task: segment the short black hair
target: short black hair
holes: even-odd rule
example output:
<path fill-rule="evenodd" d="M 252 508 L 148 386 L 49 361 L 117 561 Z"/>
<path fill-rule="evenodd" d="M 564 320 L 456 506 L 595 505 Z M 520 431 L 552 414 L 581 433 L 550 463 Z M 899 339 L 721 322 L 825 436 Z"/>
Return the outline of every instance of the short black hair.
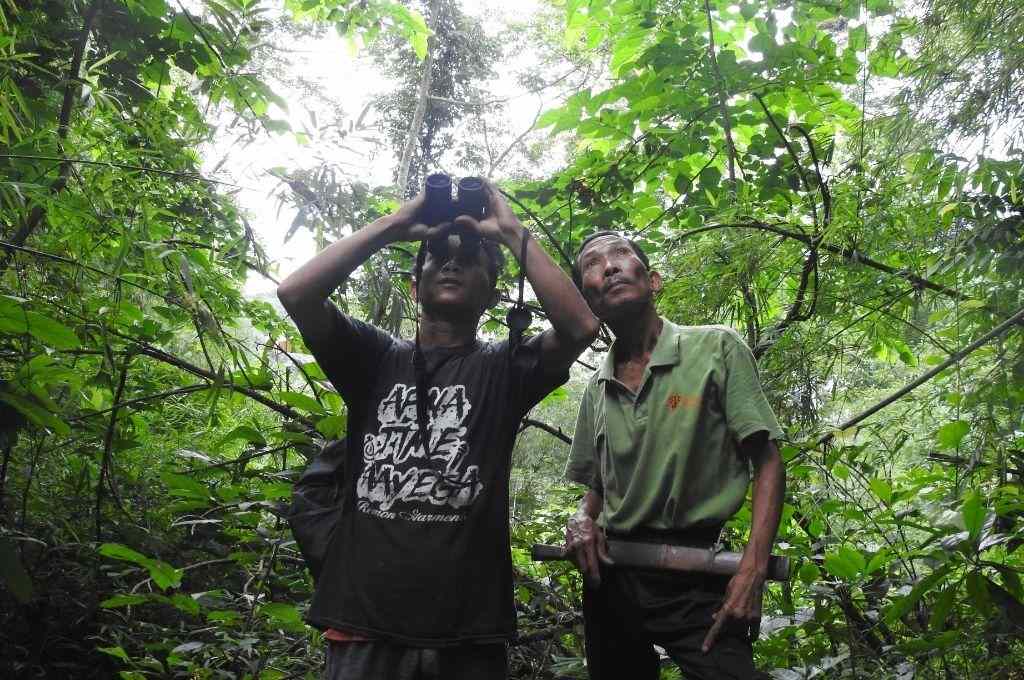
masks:
<path fill-rule="evenodd" d="M 494 241 L 487 239 L 481 239 L 481 247 L 487 258 L 487 267 L 492 286 L 496 286 L 505 266 L 505 257 L 499 245 Z M 420 244 L 416 257 L 414 272 L 414 280 L 418 282 L 421 278 L 427 252 L 428 241 L 424 240 Z"/>
<path fill-rule="evenodd" d="M 627 242 L 630 247 L 644 265 L 647 270 L 650 270 L 650 264 L 648 256 L 636 242 L 622 233 L 609 230 L 602 230 L 589 235 L 582 241 L 575 254 L 572 270 L 572 275 L 573 281 L 578 289 L 582 290 L 582 273 L 579 267 L 579 260 L 581 255 L 589 243 L 599 238 L 611 236 L 617 237 Z"/>

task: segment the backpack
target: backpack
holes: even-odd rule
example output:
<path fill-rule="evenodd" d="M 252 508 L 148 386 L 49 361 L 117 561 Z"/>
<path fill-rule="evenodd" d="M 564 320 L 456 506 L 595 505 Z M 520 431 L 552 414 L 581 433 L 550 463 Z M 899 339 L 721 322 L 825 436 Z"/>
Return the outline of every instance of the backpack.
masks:
<path fill-rule="evenodd" d="M 303 471 L 292 490 L 292 501 L 287 513 L 287 519 L 298 547 L 315 582 L 319 577 L 323 567 L 332 534 L 340 519 L 344 498 L 344 471 L 347 448 L 346 439 L 327 441 L 318 453 Z"/>

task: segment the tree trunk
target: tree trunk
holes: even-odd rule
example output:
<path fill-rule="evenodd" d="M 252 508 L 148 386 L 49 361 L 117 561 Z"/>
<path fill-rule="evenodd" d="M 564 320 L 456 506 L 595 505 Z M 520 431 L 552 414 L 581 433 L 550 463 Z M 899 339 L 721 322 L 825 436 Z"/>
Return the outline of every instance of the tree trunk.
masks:
<path fill-rule="evenodd" d="M 432 31 L 428 41 L 428 49 L 423 65 L 416 106 L 400 161 L 398 174 L 396 180 L 396 187 L 402 197 L 410 197 L 416 193 L 409 186 L 409 175 L 413 152 L 422 127 L 429 99 L 433 76 L 432 72 L 436 50 L 436 30 L 441 0 L 431 0 L 429 6 L 428 28 Z"/>

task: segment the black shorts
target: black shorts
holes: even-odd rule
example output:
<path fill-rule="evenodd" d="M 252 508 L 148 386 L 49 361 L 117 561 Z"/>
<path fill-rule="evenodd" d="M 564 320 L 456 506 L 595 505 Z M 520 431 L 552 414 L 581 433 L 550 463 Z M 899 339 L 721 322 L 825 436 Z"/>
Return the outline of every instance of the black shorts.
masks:
<path fill-rule="evenodd" d="M 480 680 L 485 679 L 504 680 L 507 676 L 507 652 L 505 644 L 469 644 L 438 648 L 422 648 L 406 646 L 383 640 L 332 642 L 328 644 L 326 664 L 323 680 Z"/>
<path fill-rule="evenodd" d="M 723 630 L 708 653 L 702 653 L 702 644 L 713 623 L 712 614 L 721 606 L 730 577 L 602 565 L 600 588 L 584 588 L 585 643 L 590 680 L 608 680 L 626 678 L 633 680 L 658 680 L 660 669 L 660 658 L 653 645 L 661 646 L 678 666 L 687 680 L 710 680 L 768 678 L 754 668 L 750 632 L 746 629 Z"/>

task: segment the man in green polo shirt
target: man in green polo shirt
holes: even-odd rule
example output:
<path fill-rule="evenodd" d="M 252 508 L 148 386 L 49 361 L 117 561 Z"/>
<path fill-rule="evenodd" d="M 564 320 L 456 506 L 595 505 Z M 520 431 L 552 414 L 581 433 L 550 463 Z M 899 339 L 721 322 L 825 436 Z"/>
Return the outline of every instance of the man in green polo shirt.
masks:
<path fill-rule="evenodd" d="M 584 607 L 587 660 L 590 679 L 616 678 L 657 679 L 660 661 L 652 645 L 663 647 L 688 679 L 763 678 L 753 667 L 751 644 L 759 628 L 763 587 L 782 508 L 785 486 L 783 463 L 774 442 L 783 434 L 761 389 L 753 356 L 736 332 L 724 326 L 679 326 L 659 316 L 653 302 L 662 280 L 638 245 L 612 232 L 600 232 L 583 241 L 577 256 L 576 282 L 593 311 L 615 333 L 615 342 L 584 392 L 565 476 L 588 487 L 577 514 L 568 522 L 565 541 L 585 576 Z M 614 566 L 608 556 L 605 538 L 709 547 L 715 545 L 723 526 L 743 505 L 753 469 L 753 503 L 751 533 L 737 573 L 732 578 L 702 574 L 682 574 Z"/>

